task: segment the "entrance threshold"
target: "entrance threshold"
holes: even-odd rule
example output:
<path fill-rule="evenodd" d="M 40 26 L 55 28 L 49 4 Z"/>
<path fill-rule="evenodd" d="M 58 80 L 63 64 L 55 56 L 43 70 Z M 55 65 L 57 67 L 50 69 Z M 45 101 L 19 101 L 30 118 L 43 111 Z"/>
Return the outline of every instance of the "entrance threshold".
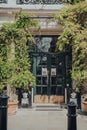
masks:
<path fill-rule="evenodd" d="M 59 107 L 58 106 L 62 107 L 66 107 L 68 105 L 64 103 L 55 103 L 57 104 L 51 103 L 33 103 L 32 106 L 35 107 L 57 107 L 55 106 Z"/>
<path fill-rule="evenodd" d="M 59 102 L 59 104 L 47 103 L 33 103 L 33 109 L 37 111 L 62 111 L 65 107 L 65 105 L 64 104 L 60 104 Z"/>

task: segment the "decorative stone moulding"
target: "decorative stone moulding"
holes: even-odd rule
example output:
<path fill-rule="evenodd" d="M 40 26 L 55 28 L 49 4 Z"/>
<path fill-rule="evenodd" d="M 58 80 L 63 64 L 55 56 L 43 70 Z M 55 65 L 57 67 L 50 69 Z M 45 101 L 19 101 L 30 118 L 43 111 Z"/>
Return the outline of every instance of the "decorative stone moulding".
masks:
<path fill-rule="evenodd" d="M 61 0 L 17 0 L 17 4 L 60 4 L 64 1 Z"/>

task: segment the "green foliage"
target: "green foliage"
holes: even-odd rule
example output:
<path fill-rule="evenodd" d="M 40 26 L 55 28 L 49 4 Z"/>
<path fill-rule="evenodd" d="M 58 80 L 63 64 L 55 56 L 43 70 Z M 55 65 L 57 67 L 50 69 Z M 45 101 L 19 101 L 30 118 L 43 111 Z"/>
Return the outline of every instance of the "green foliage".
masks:
<path fill-rule="evenodd" d="M 27 30 L 32 27 L 38 26 L 38 24 L 35 19 L 32 19 L 31 16 L 30 17 L 28 13 L 19 13 L 18 15 L 17 13 L 16 20 L 16 24 L 17 28 L 21 28 Z"/>
<path fill-rule="evenodd" d="M 63 0 L 63 2 L 73 4 L 78 3 L 82 1 L 86 1 L 84 0 Z"/>
<path fill-rule="evenodd" d="M 60 13 L 55 16 L 59 23 L 62 24 L 62 25 L 64 29 L 62 35 L 59 37 L 57 45 L 57 50 L 64 51 L 69 51 L 70 46 L 72 49 L 72 65 L 73 69 L 72 70 L 72 77 L 76 82 L 76 87 L 78 87 L 78 88 L 82 86 L 87 87 L 87 84 L 84 85 L 84 83 L 87 79 L 87 2 L 80 2 L 80 3 L 73 5 L 71 5 L 61 10 Z"/>
<path fill-rule="evenodd" d="M 25 21 L 26 14 L 25 17 L 22 17 L 21 13 L 19 18 L 18 16 L 16 20 L 14 23 L 4 23 L 0 28 L 0 89 L 1 89 L 8 84 L 10 84 L 11 87 L 27 87 L 29 83 L 33 86 L 35 85 L 35 77 L 33 75 L 30 70 L 31 64 L 29 56 L 29 46 L 26 45 L 27 41 L 27 40 L 31 40 L 31 42 L 33 38 L 30 33 L 29 28 L 32 27 L 36 27 L 37 25 L 37 23 L 32 19 L 26 19 Z"/>

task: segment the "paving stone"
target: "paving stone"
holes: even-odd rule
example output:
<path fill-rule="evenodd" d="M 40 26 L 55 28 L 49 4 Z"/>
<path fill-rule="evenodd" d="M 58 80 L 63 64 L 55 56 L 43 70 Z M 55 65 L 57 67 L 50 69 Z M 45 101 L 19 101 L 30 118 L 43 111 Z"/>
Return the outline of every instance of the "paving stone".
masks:
<path fill-rule="evenodd" d="M 21 108 L 23 109 L 18 109 L 17 113 L 15 114 L 17 115 L 8 116 L 8 130 L 67 130 L 67 109 L 62 109 L 62 111 L 35 111 L 35 109 L 25 109 Z M 77 117 L 77 130 L 87 130 L 87 116 L 82 115 L 78 114 Z"/>

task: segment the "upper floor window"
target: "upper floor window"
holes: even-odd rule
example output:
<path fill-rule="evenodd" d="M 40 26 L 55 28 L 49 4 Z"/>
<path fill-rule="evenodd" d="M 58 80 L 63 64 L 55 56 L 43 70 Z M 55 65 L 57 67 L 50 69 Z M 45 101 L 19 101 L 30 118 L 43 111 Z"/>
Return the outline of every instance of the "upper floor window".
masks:
<path fill-rule="evenodd" d="M 17 4 L 55 4 L 62 3 L 62 0 L 16 0 L 17 2 Z"/>
<path fill-rule="evenodd" d="M 33 0 L 16 0 L 16 3 L 19 4 L 25 4 L 26 3 L 27 4 L 31 1 Z"/>
<path fill-rule="evenodd" d="M 7 3 L 7 0 L 0 0 L 0 3 Z"/>

